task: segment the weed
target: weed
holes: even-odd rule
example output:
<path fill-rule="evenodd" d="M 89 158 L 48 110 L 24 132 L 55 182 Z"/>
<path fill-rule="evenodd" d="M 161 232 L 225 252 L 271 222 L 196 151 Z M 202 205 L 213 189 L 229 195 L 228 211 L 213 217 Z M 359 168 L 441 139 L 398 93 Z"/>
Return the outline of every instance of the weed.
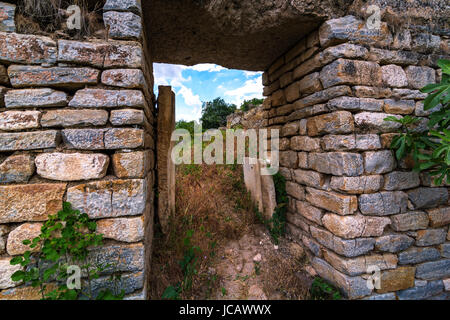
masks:
<path fill-rule="evenodd" d="M 314 300 L 341 300 L 342 296 L 339 290 L 334 286 L 330 284 L 323 279 L 319 277 L 316 277 L 313 282 L 310 291 L 311 299 Z"/>
<path fill-rule="evenodd" d="M 224 298 L 227 294 L 227 290 L 223 287 L 221 289 L 222 295 Z"/>

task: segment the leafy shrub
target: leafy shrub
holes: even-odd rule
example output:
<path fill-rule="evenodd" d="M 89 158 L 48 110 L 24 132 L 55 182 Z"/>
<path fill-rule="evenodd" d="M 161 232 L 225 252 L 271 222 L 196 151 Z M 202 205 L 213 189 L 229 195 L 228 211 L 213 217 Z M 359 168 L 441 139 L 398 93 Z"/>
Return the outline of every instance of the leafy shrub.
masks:
<path fill-rule="evenodd" d="M 240 110 L 245 112 L 251 110 L 251 109 L 256 107 L 262 104 L 264 100 L 265 99 L 261 99 L 256 98 L 249 100 L 245 100 L 240 107 Z"/>
<path fill-rule="evenodd" d="M 89 248 L 102 245 L 103 236 L 96 233 L 97 225 L 95 221 L 90 220 L 87 214 L 82 214 L 77 210 L 72 210 L 71 204 L 66 202 L 63 206 L 63 210 L 54 215 L 50 215 L 48 219 L 41 228 L 41 235 L 31 240 L 24 240 L 23 244 L 29 246 L 31 250 L 40 247 L 39 252 L 26 251 L 23 255 L 14 257 L 11 261 L 11 265 L 20 265 L 24 269 L 15 272 L 11 277 L 12 281 L 30 283 L 32 287 L 38 288 L 43 300 L 74 300 L 78 299 L 101 300 L 118 300 L 123 299 L 124 291 L 113 293 L 110 289 L 102 290 L 94 297 L 91 280 L 100 278 L 100 273 L 111 266 L 103 264 L 91 264 L 89 257 Z M 70 289 L 67 284 L 70 277 L 69 271 L 71 266 L 78 266 L 85 277 L 85 281 L 81 281 L 82 285 L 80 289 Z M 117 286 L 120 276 L 113 275 L 110 279 Z"/>
<path fill-rule="evenodd" d="M 200 120 L 204 129 L 216 129 L 220 127 L 225 127 L 227 124 L 227 116 L 235 112 L 236 109 L 236 105 L 226 103 L 224 99 L 219 97 L 209 102 L 204 102 L 202 106 L 202 116 Z"/>
<path fill-rule="evenodd" d="M 330 284 L 323 279 L 319 277 L 316 277 L 313 282 L 310 289 L 310 298 L 313 300 L 341 300 L 342 296 L 339 290 L 334 286 Z"/>
<path fill-rule="evenodd" d="M 421 89 L 421 92 L 429 94 L 424 103 L 424 110 L 430 110 L 440 105 L 439 109 L 434 111 L 430 114 L 427 129 L 423 132 L 419 132 L 415 129 L 415 125 L 421 120 L 414 117 L 406 116 L 401 119 L 391 116 L 384 120 L 401 123 L 400 134 L 394 137 L 391 144 L 391 148 L 395 150 L 396 157 L 399 161 L 407 156 L 411 155 L 414 161 L 414 170 L 419 172 L 422 171 L 428 171 L 431 177 L 434 177 L 434 183 L 440 185 L 445 179 L 446 183 L 450 183 L 450 131 L 448 129 L 450 122 L 450 60 L 439 60 L 438 64 L 442 69 L 442 81 L 438 84 L 430 84 Z"/>

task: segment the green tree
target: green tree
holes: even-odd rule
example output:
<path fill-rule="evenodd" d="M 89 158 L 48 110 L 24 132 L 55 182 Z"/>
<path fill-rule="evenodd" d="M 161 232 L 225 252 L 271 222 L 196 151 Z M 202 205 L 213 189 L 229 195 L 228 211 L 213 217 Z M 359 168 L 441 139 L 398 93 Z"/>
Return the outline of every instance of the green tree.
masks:
<path fill-rule="evenodd" d="M 219 97 L 209 102 L 204 102 L 202 108 L 202 116 L 200 120 L 204 129 L 215 129 L 224 126 L 226 126 L 227 122 L 226 117 L 231 114 L 234 113 L 237 108 L 236 105 L 227 103 L 221 98 Z"/>
<path fill-rule="evenodd" d="M 178 120 L 180 121 L 176 122 L 176 129 L 184 129 L 188 130 L 192 137 L 194 134 L 194 128 L 195 122 L 193 121 L 188 121 L 190 122 L 183 120 Z"/>
<path fill-rule="evenodd" d="M 245 112 L 262 104 L 264 100 L 265 99 L 252 98 L 254 99 L 249 100 L 245 100 L 240 107 L 240 110 Z"/>
<path fill-rule="evenodd" d="M 393 116 L 388 117 L 384 120 L 401 123 L 400 134 L 394 137 L 391 146 L 395 151 L 398 160 L 411 155 L 414 161 L 414 171 L 427 171 L 434 179 L 434 183 L 440 185 L 444 180 L 450 184 L 450 132 L 449 128 L 450 120 L 450 60 L 439 60 L 438 64 L 442 71 L 442 78 L 440 83 L 436 84 L 430 84 L 421 89 L 422 93 L 427 93 L 428 95 L 424 102 L 424 110 L 433 110 L 429 117 L 429 122 L 425 131 L 419 132 L 416 127 L 420 119 L 415 117 L 407 116 L 400 119 Z"/>

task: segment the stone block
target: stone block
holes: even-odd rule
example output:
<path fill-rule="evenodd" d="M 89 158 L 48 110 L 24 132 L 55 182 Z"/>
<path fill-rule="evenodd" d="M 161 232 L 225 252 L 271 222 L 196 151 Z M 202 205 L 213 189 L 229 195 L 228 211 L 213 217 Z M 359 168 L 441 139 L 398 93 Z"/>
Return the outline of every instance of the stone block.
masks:
<path fill-rule="evenodd" d="M 101 82 L 105 85 L 124 88 L 133 89 L 138 89 L 143 88 L 145 84 L 145 80 L 143 72 L 139 69 L 115 69 L 111 70 L 107 70 L 103 71 L 101 78 Z"/>
<path fill-rule="evenodd" d="M 316 92 L 321 91 L 323 88 L 319 78 L 320 74 L 317 72 L 310 74 L 301 79 L 298 83 L 299 87 L 299 91 L 302 96 L 305 95 L 312 94 Z"/>
<path fill-rule="evenodd" d="M 114 129 L 109 129 L 105 132 L 104 139 L 105 149 L 131 149 L 141 147 L 143 147 L 145 143 L 144 138 L 144 132 L 142 129 L 120 128 L 112 128 Z"/>
<path fill-rule="evenodd" d="M 400 88 L 408 86 L 408 82 L 405 71 L 404 71 L 402 67 L 395 65 L 391 64 L 391 65 L 382 66 L 381 68 L 383 84 L 388 87 L 393 87 Z"/>
<path fill-rule="evenodd" d="M 42 224 L 40 223 L 24 223 L 11 231 L 8 236 L 7 249 L 8 254 L 12 256 L 17 255 L 21 255 L 28 251 L 32 252 L 36 252 L 40 250 L 40 246 L 36 246 L 35 248 L 30 248 L 28 245 L 24 245 L 23 242 L 25 240 L 32 240 L 37 237 L 41 234 L 41 230 Z"/>
<path fill-rule="evenodd" d="M 3 2 L 0 2 L 0 32 L 15 32 L 15 13 L 16 7 L 15 5 Z"/>
<path fill-rule="evenodd" d="M 56 42 L 49 37 L 0 32 L 0 62 L 26 64 L 55 64 L 56 60 L 56 52 L 57 54 Z"/>
<path fill-rule="evenodd" d="M 323 64 L 327 64 L 339 58 L 358 59 L 366 59 L 368 55 L 369 51 L 365 47 L 358 45 L 350 43 L 344 43 L 328 48 L 321 52 L 321 61 Z"/>
<path fill-rule="evenodd" d="M 116 90 L 94 89 L 83 89 L 78 91 L 70 102 L 68 107 L 81 108 L 107 108 L 128 107 L 143 108 L 145 105 L 145 100 L 143 94 L 140 90 Z"/>
<path fill-rule="evenodd" d="M 97 110 L 87 109 L 71 110 L 62 109 L 58 110 L 52 110 L 44 112 L 41 118 L 41 123 L 42 127 L 64 127 L 81 126 L 85 127 L 90 126 L 102 126 L 106 124 L 108 120 L 109 115 L 106 110 Z"/>
<path fill-rule="evenodd" d="M 417 187 L 420 185 L 420 180 L 419 173 L 415 172 L 407 172 L 395 171 L 389 173 L 384 176 L 384 189 L 389 191 L 409 189 Z"/>
<path fill-rule="evenodd" d="M 399 114 L 404 115 L 411 114 L 414 112 L 416 104 L 415 101 L 411 100 L 401 100 L 385 99 L 384 102 L 384 110 L 386 113 L 393 114 Z"/>
<path fill-rule="evenodd" d="M 370 194 L 364 194 L 359 197 L 359 207 L 362 214 L 372 215 L 383 216 L 396 214 L 406 212 L 407 208 L 407 195 L 403 192 L 399 191 L 393 192 L 386 192 L 382 191 L 382 192 Z"/>
<path fill-rule="evenodd" d="M 319 151 L 321 150 L 320 143 L 320 139 L 318 138 L 311 138 L 307 136 L 296 136 L 291 138 L 290 142 L 290 146 L 292 150 L 301 151 L 309 151 L 307 152 L 315 151 Z"/>
<path fill-rule="evenodd" d="M 414 283 L 416 268 L 414 267 L 399 267 L 399 268 L 392 270 L 383 271 L 381 275 L 380 284 L 381 288 L 376 290 L 379 293 L 383 293 L 395 291 L 402 290 L 414 287 Z"/>
<path fill-rule="evenodd" d="M 355 149 L 356 145 L 355 135 L 327 135 L 322 138 L 322 148 L 326 151 L 343 151 L 348 150 Z"/>
<path fill-rule="evenodd" d="M 291 196 L 297 199 L 298 200 L 304 200 L 305 196 L 305 192 L 303 187 L 296 183 L 287 181 L 289 182 L 286 182 L 286 193 Z"/>
<path fill-rule="evenodd" d="M 381 174 L 389 172 L 393 170 L 396 166 L 396 164 L 392 151 L 386 150 L 381 151 L 373 151 L 365 152 L 363 156 L 364 156 L 364 166 L 366 174 Z"/>
<path fill-rule="evenodd" d="M 388 235 L 382 236 L 376 239 L 375 248 L 381 251 L 395 253 L 406 250 L 408 248 L 414 243 L 414 239 L 403 234 L 390 234 Z"/>
<path fill-rule="evenodd" d="M 155 160 L 153 154 L 149 151 L 139 151 L 135 152 L 117 153 L 112 156 L 112 162 L 115 175 L 120 178 L 144 178 L 149 169 L 154 167 Z"/>
<path fill-rule="evenodd" d="M 357 85 L 364 85 L 381 86 L 382 82 L 382 74 L 380 65 L 374 62 L 354 60 L 339 59 L 334 62 L 324 67 L 320 73 L 320 79 L 325 89 L 333 86 L 346 84 Z"/>
<path fill-rule="evenodd" d="M 144 236 L 144 221 L 143 217 L 136 217 L 134 218 L 124 218 L 102 219 L 97 222 L 97 232 L 103 235 L 105 239 L 112 239 L 118 241 L 131 243 L 136 242 L 143 240 Z"/>
<path fill-rule="evenodd" d="M 383 184 L 383 177 L 379 175 L 375 175 L 371 176 L 351 177 L 338 177 L 332 176 L 330 186 L 333 190 L 352 194 L 373 193 L 379 191 Z"/>
<path fill-rule="evenodd" d="M 375 217 L 367 217 L 360 215 L 355 215 L 341 216 L 334 214 L 325 214 L 322 219 L 323 225 L 334 234 L 345 239 L 352 239 L 361 237 L 380 236 L 382 235 L 384 230 L 391 222 L 389 218 Z"/>
<path fill-rule="evenodd" d="M 21 266 L 19 265 L 10 265 L 10 260 L 12 259 L 8 257 L 6 258 L 0 258 L 0 290 L 5 289 L 16 287 L 22 283 L 18 282 L 15 282 L 11 280 L 11 276 L 17 271 L 21 270 Z"/>
<path fill-rule="evenodd" d="M 298 157 L 297 152 L 293 151 L 282 151 L 279 153 L 280 157 L 280 165 L 284 167 L 291 168 L 296 168 L 298 163 Z"/>
<path fill-rule="evenodd" d="M 353 88 L 355 96 L 361 98 L 372 98 L 379 99 L 391 97 L 393 91 L 389 88 L 378 87 L 366 86 L 354 86 Z"/>
<path fill-rule="evenodd" d="M 108 32 L 109 37 L 114 39 L 139 40 L 142 36 L 142 20 L 140 16 L 135 14 L 131 12 L 127 12 L 107 11 L 109 12 L 104 12 L 103 17 L 104 22 L 109 31 Z"/>
<path fill-rule="evenodd" d="M 39 111 L 8 111 L 0 113 L 0 130 L 7 131 L 17 131 L 29 129 L 34 129 L 39 128 L 39 118 L 41 114 Z"/>
<path fill-rule="evenodd" d="M 83 184 L 72 187 L 67 190 L 67 201 L 71 203 L 74 208 L 88 214 L 92 218 L 104 218 L 126 216 L 136 216 L 144 213 L 146 207 L 147 197 L 147 186 L 145 180 L 133 179 L 135 180 L 121 180 L 101 181 Z"/>
<path fill-rule="evenodd" d="M 354 130 L 354 125 L 353 118 L 351 113 L 346 111 L 338 111 L 326 114 L 313 117 L 308 119 L 307 126 L 309 136 L 315 136 L 323 134 L 339 134 L 352 133 Z"/>
<path fill-rule="evenodd" d="M 29 221 L 45 221 L 49 215 L 56 214 L 62 207 L 63 196 L 66 188 L 66 184 L 52 184 L 44 183 L 42 184 L 14 185 L 8 186 L 0 186 L 0 223 L 11 223 Z"/>
<path fill-rule="evenodd" d="M 10 156 L 0 163 L 0 183 L 26 183 L 30 179 L 34 172 L 35 168 L 34 164 L 34 160 L 32 156 L 27 154 L 21 154 L 19 155 L 14 155 Z"/>
<path fill-rule="evenodd" d="M 322 208 L 341 215 L 346 215 L 353 214 L 357 209 L 357 198 L 354 196 L 349 196 L 338 194 L 338 193 L 319 190 L 308 187 L 307 186 L 306 191 L 307 191 L 306 198 L 311 204 L 317 207 Z"/>
<path fill-rule="evenodd" d="M 41 177 L 52 180 L 65 181 L 73 181 L 97 179 L 103 178 L 106 174 L 109 163 L 109 158 L 107 155 L 99 154 L 75 153 L 59 153 L 46 153 L 40 154 L 36 157 L 35 161 L 37 172 Z"/>
<path fill-rule="evenodd" d="M 442 292 L 443 288 L 442 280 L 436 280 L 438 281 L 423 282 L 425 283 L 420 282 L 420 285 L 416 284 L 413 288 L 411 288 L 397 292 L 397 298 L 400 300 L 422 300 L 427 299 L 433 296 Z M 415 282 L 418 283 L 420 281 Z"/>
<path fill-rule="evenodd" d="M 114 126 L 127 125 L 140 125 L 144 124 L 145 116 L 144 111 L 142 110 L 128 109 L 123 109 L 119 110 L 112 110 L 111 113 L 110 120 L 111 124 L 116 125 Z"/>
<path fill-rule="evenodd" d="M 331 152 L 327 153 L 310 153 L 308 157 L 309 163 L 310 168 L 325 174 L 331 174 L 337 176 L 357 176 L 361 175 L 364 171 L 363 164 L 363 159 L 361 155 L 357 153 L 335 152 Z"/>
<path fill-rule="evenodd" d="M 332 99 L 338 97 L 352 94 L 350 87 L 346 86 L 336 86 L 317 92 L 298 100 L 294 103 L 295 109 L 302 109 L 311 106 L 317 107 L 321 104 L 327 102 Z M 293 119 L 291 120 L 296 120 L 301 118 Z M 328 112 L 328 109 L 323 110 Z M 297 110 L 301 112 L 304 110 Z M 319 112 L 323 114 L 323 111 Z M 311 115 L 313 114 L 308 114 Z"/>
<path fill-rule="evenodd" d="M 322 174 L 314 171 L 308 170 L 302 170 L 298 169 L 293 171 L 293 179 L 298 183 L 316 188 L 321 189 L 326 188 L 326 182 L 327 184 L 326 177 Z"/>
<path fill-rule="evenodd" d="M 109 265 L 101 274 L 110 274 L 114 272 L 136 272 L 143 271 L 145 266 L 145 249 L 143 243 L 138 243 L 136 244 L 118 244 L 93 248 L 90 252 L 90 256 L 93 262 L 94 263 L 102 265 Z"/>
<path fill-rule="evenodd" d="M 357 134 L 356 137 L 356 148 L 363 151 L 368 150 L 373 150 L 380 149 L 381 147 L 381 143 L 379 135 L 375 134 Z"/>
<path fill-rule="evenodd" d="M 46 131 L 35 131 L 31 132 L 11 133 L 0 133 L 0 151 L 34 150 L 41 149 L 54 148 L 58 145 L 60 136 L 58 131 L 50 130 Z"/>
<path fill-rule="evenodd" d="M 360 130 L 367 131 L 373 131 L 379 133 L 391 132 L 396 131 L 402 126 L 398 122 L 387 121 L 383 120 L 387 117 L 392 115 L 388 114 L 382 113 L 362 112 L 354 115 L 354 120 L 356 125 Z M 395 116 L 399 119 L 403 118 L 399 115 Z"/>
<path fill-rule="evenodd" d="M 421 247 L 425 246 L 429 246 L 441 244 L 445 242 L 446 238 L 447 230 L 445 229 L 429 229 L 427 230 L 421 230 L 417 231 L 416 241 L 416 245 Z"/>
<path fill-rule="evenodd" d="M 416 264 L 424 262 L 438 260 L 440 257 L 440 253 L 437 249 L 428 247 L 420 248 L 412 247 L 398 254 L 399 261 L 397 262 L 402 265 L 405 264 Z"/>
<path fill-rule="evenodd" d="M 428 216 L 425 212 L 419 211 L 408 212 L 403 214 L 395 215 L 391 217 L 392 221 L 392 228 L 396 231 L 409 231 L 413 230 L 426 229 L 428 226 L 429 221 Z"/>
<path fill-rule="evenodd" d="M 25 66 L 13 65 L 8 68 L 8 74 L 10 78 L 11 84 L 14 88 L 35 87 L 52 87 L 70 89 L 80 88 L 89 85 L 93 85 L 97 84 L 99 76 L 99 71 L 91 68 L 56 67 L 46 68 L 38 66 Z"/>
<path fill-rule="evenodd" d="M 429 84 L 436 82 L 436 75 L 434 69 L 428 67 L 410 66 L 405 69 L 407 78 L 408 79 L 409 87 L 416 89 L 420 89 Z"/>
<path fill-rule="evenodd" d="M 441 260 L 429 262 L 426 262 L 417 266 L 416 276 L 418 279 L 429 280 L 433 280 L 442 279 L 450 277 L 450 259 L 445 259 Z"/>
<path fill-rule="evenodd" d="M 345 97 L 340 97 L 330 100 L 326 105 L 332 110 L 339 110 L 360 111 L 382 111 L 384 103 L 384 101 L 370 98 L 359 98 L 351 97 L 343 96 Z"/>
<path fill-rule="evenodd" d="M 42 89 L 29 89 L 9 90 L 5 95 L 5 106 L 8 108 L 35 108 L 58 107 L 63 107 L 67 106 L 68 100 L 66 92 L 56 91 L 52 89 L 44 88 Z"/>
<path fill-rule="evenodd" d="M 129 11 L 138 14 L 142 13 L 142 11 L 141 0 L 107 0 L 103 8 L 104 11 Z"/>
<path fill-rule="evenodd" d="M 296 204 L 297 212 L 299 212 L 305 218 L 318 224 L 318 225 L 322 225 L 322 221 L 323 211 L 315 207 L 310 205 L 308 202 L 304 201 L 297 201 Z"/>
<path fill-rule="evenodd" d="M 446 225 L 450 224 L 450 208 L 448 207 L 444 207 L 442 208 L 427 210 L 429 216 L 430 222 L 430 226 L 434 228 L 446 226 Z"/>
<path fill-rule="evenodd" d="M 445 205 L 448 200 L 448 193 L 447 188 L 434 188 L 422 187 L 411 190 L 407 192 L 409 199 L 414 205 L 415 209 L 432 208 L 437 207 L 440 205 Z"/>

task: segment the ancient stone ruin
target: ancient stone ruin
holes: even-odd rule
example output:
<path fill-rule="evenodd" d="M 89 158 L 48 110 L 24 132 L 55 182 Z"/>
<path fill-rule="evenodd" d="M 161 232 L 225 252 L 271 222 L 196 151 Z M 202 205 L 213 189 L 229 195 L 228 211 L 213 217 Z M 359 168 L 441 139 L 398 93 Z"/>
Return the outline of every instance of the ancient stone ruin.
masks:
<path fill-rule="evenodd" d="M 449 58 L 450 10 L 446 0 L 423 1 L 261 0 L 236 1 L 188 0 L 107 0 L 101 12 L 105 28 L 89 36 L 75 37 L 65 34 L 20 33 L 14 1 L 3 0 L 0 4 L 0 299 L 40 299 L 32 288 L 12 282 L 10 276 L 18 269 L 8 261 L 26 250 L 21 240 L 34 237 L 49 214 L 57 213 L 65 200 L 98 221 L 99 230 L 107 240 L 106 246 L 95 253 L 102 261 L 118 260 L 117 270 L 122 273 L 122 285 L 129 300 L 147 298 L 156 199 L 157 177 L 157 100 L 153 92 L 152 62 L 189 64 L 216 63 L 230 68 L 263 71 L 265 102 L 257 114 L 267 128 L 280 129 L 280 170 L 286 178 L 289 197 L 288 230 L 291 239 L 307 247 L 315 271 L 322 277 L 335 284 L 351 299 L 449 299 L 450 279 L 450 210 L 447 186 L 435 186 L 429 176 L 412 172 L 409 161 L 397 162 L 388 146 L 398 125 L 382 120 L 388 115 L 415 115 L 422 118 L 416 129 L 421 130 L 426 123 L 429 112 L 423 110 L 424 95 L 419 91 L 424 85 L 438 81 L 442 75 L 436 63 L 439 58 Z M 381 273 L 380 288 L 371 289 L 366 284 L 374 265 Z M 370 28 L 373 11 L 367 10 L 371 4 L 380 7 L 381 26 Z"/>

